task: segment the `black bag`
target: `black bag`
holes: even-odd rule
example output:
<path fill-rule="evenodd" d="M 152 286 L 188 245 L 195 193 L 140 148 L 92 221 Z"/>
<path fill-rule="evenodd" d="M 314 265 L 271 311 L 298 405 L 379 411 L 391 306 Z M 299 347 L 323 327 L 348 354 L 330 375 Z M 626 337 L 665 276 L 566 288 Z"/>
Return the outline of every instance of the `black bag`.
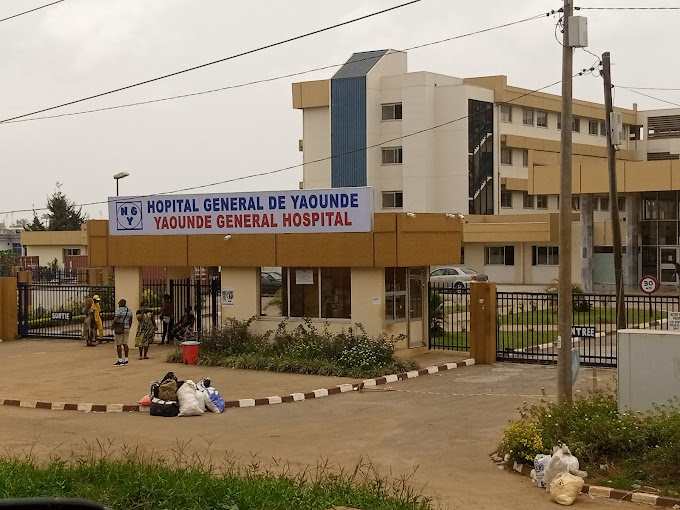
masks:
<path fill-rule="evenodd" d="M 153 381 L 150 387 L 150 391 L 149 395 L 153 398 L 158 398 L 159 394 L 160 381 Z"/>
<path fill-rule="evenodd" d="M 150 410 L 150 415 L 154 416 L 169 417 L 174 417 L 178 416 L 179 412 L 179 406 L 178 402 L 174 401 L 169 401 L 163 400 L 156 398 L 152 398 Z"/>

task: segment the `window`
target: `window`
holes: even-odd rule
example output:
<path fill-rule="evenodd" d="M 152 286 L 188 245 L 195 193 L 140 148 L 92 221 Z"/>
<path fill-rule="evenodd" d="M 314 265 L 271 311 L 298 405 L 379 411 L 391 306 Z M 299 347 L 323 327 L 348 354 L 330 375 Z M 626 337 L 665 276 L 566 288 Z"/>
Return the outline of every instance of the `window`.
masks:
<path fill-rule="evenodd" d="M 534 124 L 534 110 L 527 109 L 523 109 L 523 124 L 525 125 L 529 125 L 533 126 Z"/>
<path fill-rule="evenodd" d="M 532 266 L 556 266 L 559 262 L 559 248 L 555 246 L 533 246 Z"/>
<path fill-rule="evenodd" d="M 606 128 L 606 123 L 603 121 L 601 121 L 600 124 L 600 136 L 605 136 L 607 135 Z"/>
<path fill-rule="evenodd" d="M 505 190 L 501 190 L 501 207 L 504 208 L 511 208 L 513 207 L 512 202 L 512 195 L 513 197 L 512 191 Z"/>
<path fill-rule="evenodd" d="M 529 154 L 527 149 L 523 149 L 522 152 L 522 163 L 523 167 L 528 167 L 529 165 Z"/>
<path fill-rule="evenodd" d="M 546 195 L 536 195 L 536 205 L 537 209 L 548 209 L 548 196 Z"/>
<path fill-rule="evenodd" d="M 514 246 L 510 245 L 511 246 L 489 246 L 485 247 L 485 265 L 499 265 L 514 266 Z"/>
<path fill-rule="evenodd" d="M 526 209 L 533 209 L 534 207 L 534 195 L 530 195 L 526 192 L 524 192 L 523 195 L 523 207 Z"/>
<path fill-rule="evenodd" d="M 547 128 L 548 126 L 548 113 L 544 111 L 537 111 L 536 118 L 536 124 L 538 127 L 542 127 Z"/>
<path fill-rule="evenodd" d="M 65 256 L 69 256 L 80 255 L 81 253 L 81 249 L 77 248 L 67 248 L 65 249 L 64 250 L 64 254 Z"/>
<path fill-rule="evenodd" d="M 505 122 L 510 123 L 512 122 L 512 107 L 509 105 L 500 105 L 500 118 L 501 122 Z"/>
<path fill-rule="evenodd" d="M 403 191 L 390 191 L 388 192 L 382 192 L 382 208 L 403 208 Z"/>
<path fill-rule="evenodd" d="M 588 133 L 591 135 L 598 135 L 599 125 L 598 121 L 594 120 L 589 120 L 588 123 Z"/>
<path fill-rule="evenodd" d="M 501 150 L 501 164 L 504 165 L 511 165 L 512 163 L 512 151 L 511 149 L 506 147 L 502 147 Z"/>
<path fill-rule="evenodd" d="M 391 104 L 382 104 L 382 121 L 395 120 L 402 120 L 402 103 L 393 103 Z"/>
<path fill-rule="evenodd" d="M 626 202 L 625 197 L 618 197 L 618 210 L 621 212 L 625 212 L 625 204 Z"/>
<path fill-rule="evenodd" d="M 599 210 L 602 211 L 608 211 L 609 209 L 609 198 L 607 197 L 600 197 L 599 200 Z"/>
<path fill-rule="evenodd" d="M 572 197 L 572 210 L 577 211 L 581 210 L 580 209 L 580 197 Z"/>
<path fill-rule="evenodd" d="M 575 132 L 580 132 L 580 119 L 576 117 L 572 117 L 572 131 Z M 561 120 L 561 114 L 558 114 L 557 127 L 559 129 L 561 129 L 562 125 Z"/>
<path fill-rule="evenodd" d="M 403 161 L 403 156 L 402 147 L 390 147 L 386 148 L 382 148 L 382 165 L 393 164 L 401 164 Z"/>
<path fill-rule="evenodd" d="M 12 250 L 15 254 L 22 255 L 23 255 L 22 243 L 12 243 Z"/>
<path fill-rule="evenodd" d="M 403 268 L 385 267 L 385 319 L 388 321 L 399 321 L 406 320 L 406 311 L 407 289 L 406 284 L 407 272 L 407 268 Z"/>
<path fill-rule="evenodd" d="M 346 319 L 351 318 L 351 268 L 298 268 L 264 267 L 260 269 L 260 315 L 271 317 L 287 317 L 335 318 Z"/>

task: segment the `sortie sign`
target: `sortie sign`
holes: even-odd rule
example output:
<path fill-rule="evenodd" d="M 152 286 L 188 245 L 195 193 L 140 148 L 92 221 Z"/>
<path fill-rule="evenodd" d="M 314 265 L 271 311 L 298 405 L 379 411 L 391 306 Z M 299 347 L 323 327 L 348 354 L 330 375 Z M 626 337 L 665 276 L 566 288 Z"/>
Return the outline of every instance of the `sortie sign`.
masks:
<path fill-rule="evenodd" d="M 109 235 L 156 235 L 258 233 L 372 232 L 373 208 L 373 189 L 368 187 L 216 194 L 173 195 L 138 197 L 109 197 Z"/>

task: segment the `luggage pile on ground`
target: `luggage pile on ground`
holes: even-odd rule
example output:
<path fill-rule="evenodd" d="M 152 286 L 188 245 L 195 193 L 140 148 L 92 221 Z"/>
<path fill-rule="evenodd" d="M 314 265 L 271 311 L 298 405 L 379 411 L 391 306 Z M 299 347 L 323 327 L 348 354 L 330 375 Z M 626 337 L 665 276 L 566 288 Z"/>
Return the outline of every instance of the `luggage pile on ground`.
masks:
<path fill-rule="evenodd" d="M 555 446 L 552 455 L 537 455 L 534 461 L 535 468 L 531 473 L 538 487 L 548 490 L 552 500 L 559 504 L 567 506 L 573 504 L 584 484 L 583 478 L 587 477 L 587 472 L 579 470 L 579 460 L 572 455 L 567 445 Z"/>
<path fill-rule="evenodd" d="M 210 379 L 202 378 L 198 383 L 191 380 L 182 381 L 177 378 L 173 372 L 168 372 L 161 380 L 152 382 L 149 396 L 142 399 L 139 403 L 150 404 L 150 415 L 155 416 L 171 417 L 180 416 L 198 416 L 207 411 L 218 413 L 222 412 L 226 404 L 216 388 L 212 387 Z"/>

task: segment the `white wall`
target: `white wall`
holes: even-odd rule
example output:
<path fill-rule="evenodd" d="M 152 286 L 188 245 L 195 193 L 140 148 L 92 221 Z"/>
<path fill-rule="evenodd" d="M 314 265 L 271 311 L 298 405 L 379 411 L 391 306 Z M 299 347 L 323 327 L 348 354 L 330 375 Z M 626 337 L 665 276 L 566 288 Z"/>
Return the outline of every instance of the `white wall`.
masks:
<path fill-rule="evenodd" d="M 56 258 L 59 269 L 64 267 L 64 260 L 63 249 L 80 249 L 80 255 L 87 255 L 87 247 L 82 245 L 62 246 L 42 246 L 28 245 L 26 248 L 26 252 L 27 256 L 39 256 L 39 264 L 42 266 L 46 266 L 53 262 Z"/>

